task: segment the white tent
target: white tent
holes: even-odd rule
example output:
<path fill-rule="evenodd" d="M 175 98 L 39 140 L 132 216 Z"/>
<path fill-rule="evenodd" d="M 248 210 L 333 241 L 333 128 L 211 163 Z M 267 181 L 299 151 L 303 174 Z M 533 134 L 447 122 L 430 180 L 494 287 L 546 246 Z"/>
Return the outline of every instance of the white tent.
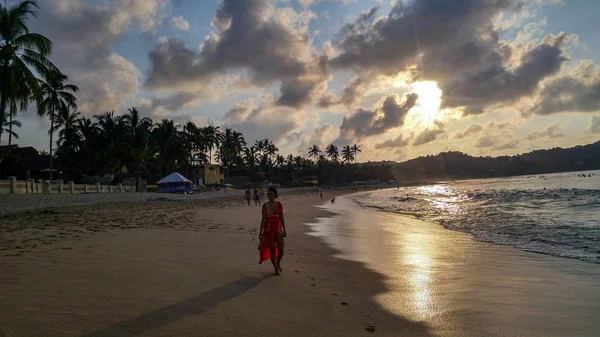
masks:
<path fill-rule="evenodd" d="M 175 172 L 157 182 L 157 184 L 164 184 L 175 183 L 188 182 L 192 183 L 190 180 L 180 174 L 176 172 Z"/>

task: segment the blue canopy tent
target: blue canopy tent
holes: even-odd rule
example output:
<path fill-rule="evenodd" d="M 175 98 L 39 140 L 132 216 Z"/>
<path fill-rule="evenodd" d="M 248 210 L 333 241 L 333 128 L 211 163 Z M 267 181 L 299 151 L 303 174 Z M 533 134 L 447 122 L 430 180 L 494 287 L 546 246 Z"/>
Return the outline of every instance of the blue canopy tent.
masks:
<path fill-rule="evenodd" d="M 177 172 L 175 172 L 157 182 L 158 186 L 157 193 L 192 193 L 192 181 L 191 181 Z"/>

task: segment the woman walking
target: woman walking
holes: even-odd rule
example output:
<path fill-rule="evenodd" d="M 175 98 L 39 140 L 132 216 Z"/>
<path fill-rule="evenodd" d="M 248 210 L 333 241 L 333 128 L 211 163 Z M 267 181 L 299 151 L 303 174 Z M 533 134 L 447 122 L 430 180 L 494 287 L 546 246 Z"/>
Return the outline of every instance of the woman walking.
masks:
<path fill-rule="evenodd" d="M 262 208 L 262 217 L 259 238 L 261 241 L 259 248 L 259 264 L 261 264 L 270 258 L 277 276 L 282 272 L 281 261 L 284 254 L 284 239 L 287 235 L 286 230 L 282 204 L 277 201 L 278 193 L 276 188 L 270 187 L 267 193 L 269 201 L 264 204 Z"/>

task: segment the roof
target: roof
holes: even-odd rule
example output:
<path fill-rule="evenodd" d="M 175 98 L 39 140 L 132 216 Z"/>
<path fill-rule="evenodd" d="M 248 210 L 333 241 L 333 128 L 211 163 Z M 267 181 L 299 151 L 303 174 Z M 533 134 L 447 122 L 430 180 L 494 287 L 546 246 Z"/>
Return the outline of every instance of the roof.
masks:
<path fill-rule="evenodd" d="M 158 181 L 157 184 L 177 183 L 178 182 L 191 182 L 190 180 L 180 174 L 176 172 L 175 172 Z"/>
<path fill-rule="evenodd" d="M 0 159 L 4 158 L 9 152 L 9 146 L 7 145 L 3 145 L 1 146 L 0 147 Z M 10 147 L 13 151 L 18 148 L 18 145 L 10 145 Z"/>
<path fill-rule="evenodd" d="M 30 146 L 29 147 L 15 148 L 13 148 L 12 153 L 18 155 L 28 154 L 29 155 L 38 155 L 39 153 L 36 149 Z"/>

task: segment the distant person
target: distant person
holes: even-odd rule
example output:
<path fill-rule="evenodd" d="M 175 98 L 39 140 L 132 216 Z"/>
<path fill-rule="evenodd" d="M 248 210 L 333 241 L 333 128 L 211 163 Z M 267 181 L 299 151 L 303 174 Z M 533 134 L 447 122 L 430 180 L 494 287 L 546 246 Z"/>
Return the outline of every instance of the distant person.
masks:
<path fill-rule="evenodd" d="M 278 193 L 276 188 L 270 187 L 267 193 L 268 202 L 265 203 L 262 208 L 262 216 L 259 234 L 260 243 L 259 247 L 259 265 L 268 259 L 270 259 L 274 268 L 275 275 L 279 275 L 283 270 L 281 266 L 281 261 L 284 254 L 284 239 L 287 235 L 283 211 L 283 207 L 281 203 L 277 201 Z"/>
<path fill-rule="evenodd" d="M 249 207 L 252 199 L 252 193 L 249 187 L 245 192 L 244 198 L 246 201 Z"/>
<path fill-rule="evenodd" d="M 254 196 L 253 196 L 255 204 L 255 206 L 259 206 L 260 205 L 260 201 L 261 197 L 260 193 L 257 188 L 256 190 L 255 188 L 254 192 Z"/>
<path fill-rule="evenodd" d="M 335 197 L 331 199 L 331 203 L 334 204 L 335 204 Z"/>
<path fill-rule="evenodd" d="M 321 189 L 319 192 L 320 194 L 320 198 L 322 202 L 323 200 L 323 194 Z"/>

